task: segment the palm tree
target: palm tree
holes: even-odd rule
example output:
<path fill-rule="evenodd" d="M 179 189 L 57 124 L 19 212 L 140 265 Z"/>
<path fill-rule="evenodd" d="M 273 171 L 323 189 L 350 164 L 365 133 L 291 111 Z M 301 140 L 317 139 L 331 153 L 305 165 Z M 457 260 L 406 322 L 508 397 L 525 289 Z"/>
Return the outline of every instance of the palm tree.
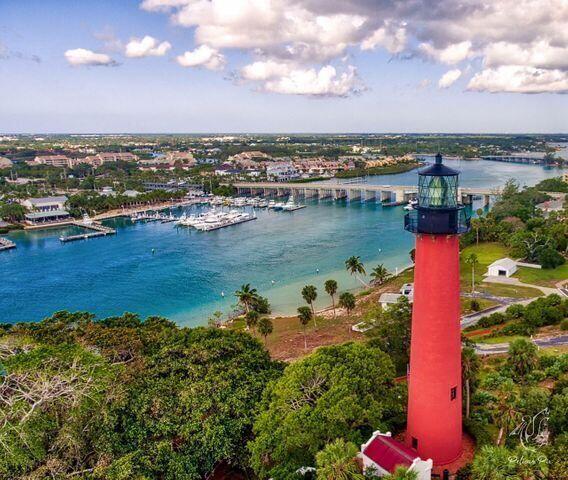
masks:
<path fill-rule="evenodd" d="M 406 467 L 398 466 L 393 473 L 385 476 L 382 478 L 389 480 L 417 480 L 418 474 L 416 471 L 410 470 Z"/>
<path fill-rule="evenodd" d="M 327 294 L 331 296 L 334 315 L 334 318 L 336 314 L 335 305 L 335 299 L 334 297 L 337 292 L 338 286 L 337 282 L 335 280 L 331 279 L 325 282 L 324 287 Z"/>
<path fill-rule="evenodd" d="M 240 289 L 235 292 L 235 296 L 238 298 L 238 302 L 245 308 L 246 313 L 250 312 L 251 305 L 258 295 L 256 288 L 251 288 L 250 284 L 246 284 L 242 285 Z"/>
<path fill-rule="evenodd" d="M 508 357 L 507 362 L 513 371 L 516 378 L 524 382 L 527 375 L 535 369 L 538 364 L 538 359 L 537 348 L 533 342 L 523 338 L 519 338 L 510 343 L 508 351 Z"/>
<path fill-rule="evenodd" d="M 471 381 L 475 378 L 480 367 L 480 361 L 473 348 L 469 347 L 464 347 L 462 351 L 462 378 L 465 390 L 466 410 L 466 418 L 470 418 Z"/>
<path fill-rule="evenodd" d="M 373 270 L 370 275 L 374 280 L 374 284 L 375 282 L 378 286 L 379 285 L 383 284 L 386 280 L 390 278 L 391 275 L 387 269 L 383 264 L 378 264 Z"/>
<path fill-rule="evenodd" d="M 358 452 L 357 446 L 350 442 L 346 442 L 342 439 L 338 439 L 331 443 L 326 445 L 324 449 L 317 453 L 316 458 L 317 472 L 316 476 L 317 480 L 364 480 L 365 476 L 362 473 L 356 459 Z"/>
<path fill-rule="evenodd" d="M 484 445 L 476 456 L 472 464 L 472 470 L 473 478 L 480 480 L 500 480 L 513 479 L 517 480 L 520 478 L 515 475 L 515 463 L 511 461 L 511 452 L 507 449 L 488 445 Z"/>
<path fill-rule="evenodd" d="M 306 327 L 312 318 L 312 310 L 306 306 L 302 306 L 297 309 L 299 321 L 303 328 L 305 349 L 307 350 L 307 344 Z"/>
<path fill-rule="evenodd" d="M 479 263 L 478 256 L 474 253 L 472 253 L 466 257 L 465 262 L 470 265 L 471 265 L 472 273 L 471 281 L 472 283 L 472 293 L 476 292 L 475 291 L 475 268 Z"/>
<path fill-rule="evenodd" d="M 502 383 L 496 393 L 495 398 L 491 405 L 493 411 L 491 411 L 494 423 L 499 427 L 499 431 L 496 444 L 498 446 L 511 428 L 517 423 L 519 415 L 517 410 L 518 398 L 516 387 L 512 380 L 507 380 L 506 382 Z"/>
<path fill-rule="evenodd" d="M 247 330 L 252 329 L 254 333 L 255 328 L 257 325 L 259 320 L 260 314 L 254 310 L 251 310 L 246 313 L 245 317 L 246 327 Z"/>
<path fill-rule="evenodd" d="M 547 458 L 540 449 L 533 447 L 527 447 L 523 445 L 518 445 L 515 450 L 517 472 L 521 478 L 529 480 L 547 478 L 549 471 L 549 463 Z"/>
<path fill-rule="evenodd" d="M 264 337 L 264 342 L 266 346 L 266 340 L 268 335 L 270 335 L 273 331 L 273 323 L 271 319 L 267 317 L 263 317 L 259 320 L 258 325 L 258 330 L 260 334 Z"/>
<path fill-rule="evenodd" d="M 350 274 L 355 276 L 365 287 L 369 286 L 361 279 L 360 275 L 367 275 L 363 264 L 361 261 L 359 256 L 350 256 L 345 262 L 346 268 Z"/>
<path fill-rule="evenodd" d="M 313 302 L 317 299 L 317 288 L 313 285 L 307 285 L 303 287 L 301 292 L 303 299 L 310 305 L 313 317 L 314 317 L 314 325 L 317 329 L 317 325 L 315 321 L 315 311 Z"/>
<path fill-rule="evenodd" d="M 339 300 L 339 306 L 346 309 L 348 314 L 355 308 L 356 302 L 355 296 L 351 293 L 349 292 L 345 292 L 340 295 Z"/>

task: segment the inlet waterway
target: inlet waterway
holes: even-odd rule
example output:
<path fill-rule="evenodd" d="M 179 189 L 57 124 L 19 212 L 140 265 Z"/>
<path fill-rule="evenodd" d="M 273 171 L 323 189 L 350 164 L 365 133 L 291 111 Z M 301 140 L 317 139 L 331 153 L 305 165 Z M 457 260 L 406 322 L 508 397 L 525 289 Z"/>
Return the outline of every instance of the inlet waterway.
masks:
<path fill-rule="evenodd" d="M 0 322 L 37 321 L 59 310 L 91 311 L 101 318 L 129 311 L 138 313 L 142 316 L 161 315 L 187 326 L 205 324 L 214 310 L 229 312 L 236 301 L 234 293 L 242 284 L 249 283 L 270 300 L 274 313 L 290 314 L 303 302 L 299 291 L 306 284 L 316 284 L 319 294 L 316 306 L 329 305 L 329 300 L 322 287 L 326 279 L 338 280 L 340 292 L 357 288 L 361 285 L 344 270 L 344 262 L 350 255 L 359 255 L 369 271 L 379 262 L 394 270 L 410 264 L 409 252 L 413 246 L 413 236 L 403 230 L 403 207 L 383 207 L 376 202 L 310 200 L 307 208 L 293 212 L 257 211 L 258 220 L 210 232 L 201 232 L 158 222 L 133 224 L 128 219 L 116 219 L 104 223 L 117 229 L 117 235 L 62 244 L 59 236 L 74 233 L 74 227 L 12 233 L 7 237 L 17 244 L 17 249 L 0 253 Z M 461 182 L 463 186 L 497 187 L 513 177 L 523 184 L 532 185 L 543 179 L 560 175 L 560 170 L 531 165 L 522 165 L 483 161 L 453 161 L 446 163 L 462 171 Z M 417 183 L 416 171 L 393 175 L 368 177 L 369 184 L 412 185 Z"/>

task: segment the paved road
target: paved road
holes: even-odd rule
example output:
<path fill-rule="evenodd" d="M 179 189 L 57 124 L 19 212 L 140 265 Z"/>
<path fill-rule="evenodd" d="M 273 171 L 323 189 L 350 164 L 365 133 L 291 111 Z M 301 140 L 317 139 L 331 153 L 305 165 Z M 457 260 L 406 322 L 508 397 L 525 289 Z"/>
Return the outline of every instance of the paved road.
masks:
<path fill-rule="evenodd" d="M 506 301 L 502 301 L 496 300 L 501 297 L 494 297 L 493 300 L 495 301 L 499 301 L 500 305 L 495 306 L 484 310 L 480 312 L 470 314 L 462 317 L 460 323 L 462 329 L 476 324 L 480 319 L 488 316 L 492 314 L 497 312 L 502 313 L 506 311 L 508 307 L 514 304 L 520 304 L 525 306 L 541 297 L 536 297 L 529 299 L 523 299 L 521 300 L 508 298 Z"/>
<path fill-rule="evenodd" d="M 537 289 L 541 291 L 546 295 L 554 293 L 559 293 L 557 288 L 547 287 L 542 286 L 533 284 L 529 284 L 521 282 L 518 278 L 512 277 L 486 276 L 483 281 L 489 283 L 495 283 L 507 285 L 527 287 Z"/>
<path fill-rule="evenodd" d="M 566 345 L 568 345 L 568 334 L 564 334 L 558 336 L 532 339 L 532 342 L 540 348 L 549 347 L 556 347 Z M 500 343 L 498 344 L 476 344 L 475 351 L 480 355 L 490 355 L 494 354 L 507 353 L 509 347 L 509 343 Z"/>

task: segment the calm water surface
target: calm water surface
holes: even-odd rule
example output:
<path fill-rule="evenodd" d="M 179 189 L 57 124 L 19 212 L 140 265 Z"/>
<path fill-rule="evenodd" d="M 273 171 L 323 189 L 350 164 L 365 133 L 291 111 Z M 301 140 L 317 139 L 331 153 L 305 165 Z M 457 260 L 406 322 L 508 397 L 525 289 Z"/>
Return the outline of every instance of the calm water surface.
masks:
<path fill-rule="evenodd" d="M 232 294 L 242 283 L 250 283 L 268 297 L 276 313 L 292 313 L 302 302 L 299 291 L 304 284 L 313 283 L 319 288 L 318 306 L 329 305 L 329 299 L 323 292 L 323 282 L 329 278 L 337 279 L 341 291 L 353 289 L 361 285 L 344 271 L 344 260 L 351 255 L 360 255 L 368 270 L 381 261 L 391 269 L 405 267 L 409 262 L 408 252 L 413 246 L 413 236 L 403 230 L 403 207 L 382 208 L 378 203 L 308 201 L 308 208 L 294 212 L 257 211 L 259 220 L 211 232 L 201 232 L 159 223 L 134 224 L 122 218 L 107 223 L 117 228 L 117 236 L 61 244 L 57 237 L 73 232 L 71 228 L 12 233 L 9 237 L 17 243 L 17 249 L 0 253 L 0 322 L 35 321 L 62 309 L 91 311 L 102 317 L 130 311 L 143 315 L 163 315 L 185 325 L 202 325 L 214 310 L 229 311 L 236 300 Z M 523 184 L 533 184 L 545 178 L 559 175 L 559 171 L 542 167 L 482 161 L 447 161 L 462 171 L 462 186 L 499 186 L 509 178 L 516 178 Z M 410 185 L 417 183 L 416 171 L 402 174 L 370 177 L 368 181 L 373 184 Z"/>

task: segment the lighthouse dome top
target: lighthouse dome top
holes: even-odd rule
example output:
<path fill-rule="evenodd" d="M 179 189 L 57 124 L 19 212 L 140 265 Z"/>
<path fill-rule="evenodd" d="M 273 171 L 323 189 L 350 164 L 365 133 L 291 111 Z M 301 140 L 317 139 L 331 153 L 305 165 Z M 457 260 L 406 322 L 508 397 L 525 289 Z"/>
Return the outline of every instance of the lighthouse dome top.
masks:
<path fill-rule="evenodd" d="M 460 172 L 447 166 L 442 163 L 442 157 L 440 153 L 438 153 L 435 158 L 435 163 L 419 171 L 419 175 L 424 176 L 458 176 Z"/>

